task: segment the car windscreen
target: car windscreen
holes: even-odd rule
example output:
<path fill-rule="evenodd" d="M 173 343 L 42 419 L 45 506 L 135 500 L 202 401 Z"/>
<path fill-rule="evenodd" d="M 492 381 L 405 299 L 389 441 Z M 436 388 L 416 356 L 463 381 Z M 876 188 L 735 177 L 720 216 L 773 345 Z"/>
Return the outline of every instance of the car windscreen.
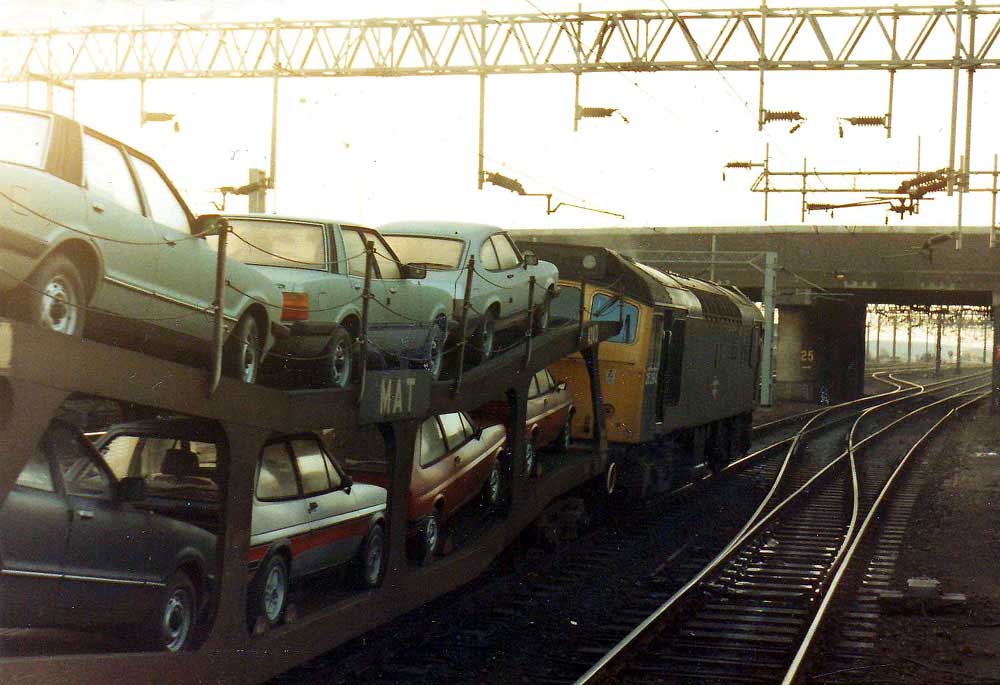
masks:
<path fill-rule="evenodd" d="M 446 270 L 459 268 L 465 244 L 463 240 L 428 236 L 384 235 L 385 238 L 402 263 L 422 265 L 430 269 Z"/>
<path fill-rule="evenodd" d="M 46 151 L 51 121 L 48 117 L 22 112 L 0 111 L 0 131 L 4 131 L 0 138 L 0 161 L 39 168 L 44 168 Z"/>
<path fill-rule="evenodd" d="M 316 224 L 229 218 L 232 233 L 227 242 L 227 256 L 247 264 L 321 270 L 328 270 L 326 257 L 323 226 Z"/>

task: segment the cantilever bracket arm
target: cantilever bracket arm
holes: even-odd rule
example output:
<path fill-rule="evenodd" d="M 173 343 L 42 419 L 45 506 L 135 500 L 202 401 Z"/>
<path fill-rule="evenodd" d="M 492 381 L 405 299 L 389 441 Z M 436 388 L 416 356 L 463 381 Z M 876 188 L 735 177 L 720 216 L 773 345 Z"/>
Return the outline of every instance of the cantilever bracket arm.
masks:
<path fill-rule="evenodd" d="M 552 193 L 523 193 L 522 195 L 528 197 L 545 197 L 547 203 L 546 210 L 546 214 L 550 215 L 554 213 L 561 207 L 565 206 L 593 212 L 600 213 L 617 217 L 621 219 L 625 219 L 625 215 L 613 211 L 594 208 L 572 203 L 564 202 L 558 202 L 554 207 L 552 203 L 553 197 Z"/>

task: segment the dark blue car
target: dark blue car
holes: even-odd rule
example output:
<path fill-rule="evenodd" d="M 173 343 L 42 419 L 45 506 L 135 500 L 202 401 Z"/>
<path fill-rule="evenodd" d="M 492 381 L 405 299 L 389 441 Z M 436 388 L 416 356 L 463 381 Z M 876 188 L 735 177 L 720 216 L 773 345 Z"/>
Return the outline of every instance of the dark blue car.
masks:
<path fill-rule="evenodd" d="M 116 478 L 98 451 L 71 424 L 53 420 L 0 508 L 0 624 L 13 627 L 131 628 L 149 648 L 177 651 L 191 648 L 200 622 L 207 615 L 215 571 L 216 536 L 204 528 L 163 515 L 147 504 L 143 478 Z"/>

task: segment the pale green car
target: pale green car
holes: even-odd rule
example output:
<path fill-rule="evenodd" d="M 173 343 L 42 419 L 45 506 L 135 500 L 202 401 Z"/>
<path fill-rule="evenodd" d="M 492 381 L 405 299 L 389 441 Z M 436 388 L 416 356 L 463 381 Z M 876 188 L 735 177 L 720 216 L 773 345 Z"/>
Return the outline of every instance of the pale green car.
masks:
<path fill-rule="evenodd" d="M 231 231 L 226 254 L 260 270 L 277 285 L 285 300 L 280 319 L 291 330 L 288 338 L 277 342 L 271 366 L 305 368 L 311 375 L 311 384 L 321 387 L 344 387 L 358 376 L 361 363 L 358 341 L 362 331 L 362 298 L 366 267 L 365 242 L 373 244 L 374 259 L 368 314 L 368 365 L 428 369 L 436 380 L 441 373 L 452 305 L 451 295 L 423 281 L 428 272 L 423 268 L 402 264 L 377 231 L 357 225 L 325 220 L 257 215 L 226 215 Z"/>
<path fill-rule="evenodd" d="M 16 108 L 0 107 L 0 298 L 4 313 L 66 335 L 91 337 L 202 365 L 212 358 L 217 253 L 202 234 L 215 225 L 215 216 L 195 218 L 155 161 L 136 150 L 64 116 Z M 276 337 L 287 333 L 273 313 L 281 310 L 281 295 L 272 283 L 256 271 L 231 260 L 227 264 L 228 287 L 223 300 L 226 335 L 223 359 L 225 373 L 252 383 Z"/>
<path fill-rule="evenodd" d="M 454 324 L 461 320 L 469 260 L 474 259 L 467 333 L 471 337 L 467 355 L 475 364 L 487 360 L 496 353 L 496 333 L 507 328 L 526 328 L 530 312 L 534 313 L 533 325 L 536 330 L 544 330 L 548 324 L 550 304 L 558 292 L 558 269 L 554 264 L 539 260 L 530 252 L 522 254 L 506 232 L 495 226 L 470 223 L 427 221 L 389 223 L 380 227 L 379 231 L 402 261 L 428 269 L 426 284 L 447 293 L 453 302 L 451 310 Z"/>

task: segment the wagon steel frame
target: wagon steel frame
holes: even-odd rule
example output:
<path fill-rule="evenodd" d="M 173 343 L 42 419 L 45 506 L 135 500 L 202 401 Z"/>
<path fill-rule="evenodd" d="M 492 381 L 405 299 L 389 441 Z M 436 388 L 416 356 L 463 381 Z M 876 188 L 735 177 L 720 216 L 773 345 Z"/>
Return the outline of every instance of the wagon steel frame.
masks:
<path fill-rule="evenodd" d="M 384 424 L 389 465 L 388 570 L 380 589 L 356 594 L 259 636 L 251 637 L 246 628 L 247 557 L 254 469 L 261 445 L 274 432 L 288 433 L 327 428 L 350 430 L 358 425 L 360 388 L 284 391 L 245 384 L 224 377 L 211 397 L 205 391 L 210 379 L 204 371 L 95 342 L 75 340 L 22 323 L 0 320 L 0 499 L 5 498 L 52 416 L 69 395 L 79 393 L 141 404 L 218 421 L 227 435 L 229 457 L 220 459 L 223 498 L 215 618 L 201 649 L 187 653 L 124 653 L 0 659 L 3 680 L 16 682 L 95 681 L 108 675 L 137 680 L 257 681 L 267 679 L 474 579 L 555 498 L 602 473 L 609 463 L 602 423 L 596 423 L 593 447 L 550 473 L 529 480 L 523 469 L 527 386 L 534 373 L 568 354 L 580 351 L 587 364 L 595 416 L 602 416 L 597 354 L 598 342 L 616 334 L 618 322 L 563 325 L 535 337 L 528 361 L 522 348 L 488 361 L 467 372 L 460 392 L 455 394 L 449 381 L 433 383 L 428 413 L 442 413 L 473 408 L 504 392 L 512 407 L 509 438 L 514 453 L 508 463 L 509 503 L 505 515 L 483 534 L 428 566 L 413 566 L 405 557 L 406 518 L 414 440 L 421 415 Z"/>

